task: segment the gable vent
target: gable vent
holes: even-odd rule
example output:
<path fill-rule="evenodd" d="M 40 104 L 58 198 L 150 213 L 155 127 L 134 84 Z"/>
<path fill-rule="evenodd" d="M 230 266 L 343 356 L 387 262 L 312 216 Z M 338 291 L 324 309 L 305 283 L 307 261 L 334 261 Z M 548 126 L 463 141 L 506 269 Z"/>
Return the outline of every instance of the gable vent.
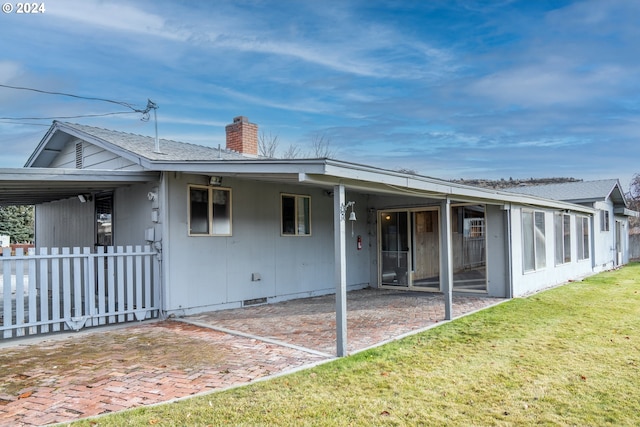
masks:
<path fill-rule="evenodd" d="M 75 145 L 75 165 L 76 169 L 82 169 L 83 167 L 83 143 L 78 141 Z"/>

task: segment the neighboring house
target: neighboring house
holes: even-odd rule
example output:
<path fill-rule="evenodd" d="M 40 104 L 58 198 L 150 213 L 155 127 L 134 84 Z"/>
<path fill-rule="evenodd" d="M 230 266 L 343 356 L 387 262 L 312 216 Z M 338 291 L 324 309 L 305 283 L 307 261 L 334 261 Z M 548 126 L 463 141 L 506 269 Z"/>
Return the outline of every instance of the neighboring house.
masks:
<path fill-rule="evenodd" d="M 0 170 L 0 203 L 36 203 L 36 247 L 106 247 L 150 244 L 156 254 L 157 308 L 163 315 L 181 315 L 332 293 L 367 287 L 445 293 L 448 319 L 451 317 L 451 292 L 507 298 L 527 294 L 627 262 L 628 242 L 620 237 L 631 213 L 615 179 L 604 195 L 600 184 L 579 183 L 589 189 L 593 184 L 595 199 L 554 200 L 556 194 L 530 195 L 472 187 L 431 178 L 330 159 L 274 159 L 258 157 L 258 126 L 239 116 L 227 128 L 227 147 L 216 149 L 75 124 L 54 122 L 22 170 Z M 77 311 L 76 318 L 96 315 Z"/>

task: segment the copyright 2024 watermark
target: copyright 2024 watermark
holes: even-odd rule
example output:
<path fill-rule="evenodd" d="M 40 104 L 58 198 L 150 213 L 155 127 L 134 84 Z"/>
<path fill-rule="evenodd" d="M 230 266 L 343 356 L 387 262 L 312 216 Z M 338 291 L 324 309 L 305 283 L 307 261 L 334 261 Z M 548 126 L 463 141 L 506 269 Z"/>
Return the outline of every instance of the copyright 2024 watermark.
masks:
<path fill-rule="evenodd" d="M 2 4 L 2 12 L 6 14 L 12 14 L 10 13 L 21 14 L 44 14 L 46 11 L 45 4 L 44 2 L 40 3 L 33 2 L 31 3 L 14 3 L 6 2 Z"/>

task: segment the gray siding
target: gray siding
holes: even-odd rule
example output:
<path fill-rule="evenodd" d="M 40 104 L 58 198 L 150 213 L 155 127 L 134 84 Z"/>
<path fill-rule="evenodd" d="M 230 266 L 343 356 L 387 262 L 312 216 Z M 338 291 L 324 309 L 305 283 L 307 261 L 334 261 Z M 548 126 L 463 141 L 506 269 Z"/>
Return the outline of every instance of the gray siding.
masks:
<path fill-rule="evenodd" d="M 629 235 L 629 258 L 632 260 L 636 260 L 636 261 L 640 260 L 640 234 Z"/>
<path fill-rule="evenodd" d="M 237 306 L 247 299 L 267 298 L 272 301 L 334 292 L 333 199 L 325 194 L 324 190 L 307 186 L 281 185 L 227 178 L 223 179 L 223 187 L 232 188 L 232 236 L 188 236 L 188 207 L 187 192 L 188 184 L 206 185 L 209 177 L 177 173 L 168 175 L 168 222 L 165 226 L 163 248 L 167 281 L 166 308 L 170 311 L 194 312 L 226 306 Z M 280 236 L 280 197 L 281 193 L 311 195 L 311 236 Z M 359 252 L 356 248 L 356 238 L 351 236 L 351 227 L 348 223 L 347 280 L 352 287 L 366 287 L 370 280 L 368 266 L 371 259 L 368 244 Z M 366 209 L 366 198 L 361 195 L 356 204 L 356 211 L 361 220 L 354 224 L 354 235 L 367 236 Z M 252 273 L 260 274 L 261 280 L 252 282 Z"/>
<path fill-rule="evenodd" d="M 148 228 L 154 228 L 155 224 L 152 220 L 152 211 L 154 206 L 154 202 L 150 201 L 146 195 L 151 191 L 156 190 L 158 183 L 150 183 L 148 184 L 142 184 L 116 189 L 114 193 L 114 214 L 113 218 L 114 244 L 123 246 L 130 245 L 143 245 L 147 243 L 145 240 L 145 230 Z"/>
<path fill-rule="evenodd" d="M 42 204 L 36 206 L 36 247 L 89 247 L 93 248 L 96 242 L 96 231 L 95 208 L 93 199 L 82 204 L 76 197 L 69 199 Z M 145 229 L 155 225 L 151 220 L 152 202 L 148 200 L 147 193 L 155 188 L 153 184 L 139 184 L 128 187 L 119 188 L 114 191 L 114 213 L 112 221 L 113 229 L 114 245 L 145 245 Z"/>
<path fill-rule="evenodd" d="M 87 142 L 83 142 L 83 158 L 82 156 L 83 169 L 123 170 L 143 170 L 142 167 L 109 151 L 103 149 Z M 49 166 L 55 168 L 76 168 L 76 143 L 81 140 L 75 140 L 66 144 L 58 155 Z"/>
<path fill-rule="evenodd" d="M 486 233 L 486 240 L 487 248 L 486 252 L 487 260 L 487 291 L 490 296 L 499 297 L 508 297 L 509 293 L 508 264 L 508 240 L 506 222 L 506 213 L 500 206 L 490 205 L 486 205 L 486 218 L 487 222 Z"/>
<path fill-rule="evenodd" d="M 598 202 L 594 203 L 594 208 L 598 209 L 593 219 L 593 243 L 594 247 L 593 260 L 594 271 L 602 271 L 613 268 L 616 264 L 615 235 L 615 226 L 613 202 L 609 200 L 605 202 Z M 601 225 L 603 210 L 609 211 L 609 231 L 601 231 Z"/>
<path fill-rule="evenodd" d="M 93 200 L 82 203 L 76 198 L 41 204 L 35 207 L 35 239 L 36 247 L 93 247 L 95 240 L 95 230 L 94 207 Z"/>

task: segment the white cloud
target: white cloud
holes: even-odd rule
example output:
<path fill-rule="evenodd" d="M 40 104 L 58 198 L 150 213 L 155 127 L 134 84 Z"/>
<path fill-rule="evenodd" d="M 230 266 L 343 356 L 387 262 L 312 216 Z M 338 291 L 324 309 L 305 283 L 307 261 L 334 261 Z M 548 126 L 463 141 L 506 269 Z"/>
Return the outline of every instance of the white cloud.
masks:
<path fill-rule="evenodd" d="M 546 106 L 555 104 L 562 105 L 580 105 L 606 96 L 616 89 L 618 82 L 628 79 L 629 71 L 614 65 L 593 66 L 591 70 L 582 70 L 563 60 L 558 60 L 551 58 L 543 63 L 498 71 L 471 83 L 469 89 L 472 94 L 494 99 L 502 104 L 524 106 Z"/>
<path fill-rule="evenodd" d="M 320 113 L 330 111 L 333 105 L 328 104 L 312 99 L 297 100 L 293 102 L 288 102 L 284 100 L 278 101 L 272 98 L 259 97 L 228 88 L 216 86 L 209 86 L 214 88 L 217 93 L 223 93 L 236 101 L 240 101 L 256 105 L 284 110 L 311 113 Z"/>
<path fill-rule="evenodd" d="M 6 84 L 16 77 L 22 73 L 22 67 L 18 63 L 11 61 L 0 61 L 0 82 Z"/>
<path fill-rule="evenodd" d="M 148 12 L 129 4 L 114 2 L 107 2 L 92 0 L 83 0 L 64 5 L 60 4 L 49 6 L 46 13 L 60 19 L 73 21 L 88 26 L 101 28 L 113 31 L 143 34 L 169 39 L 183 40 L 189 35 L 184 32 L 178 32 L 167 27 L 167 21 L 159 15 Z"/>

